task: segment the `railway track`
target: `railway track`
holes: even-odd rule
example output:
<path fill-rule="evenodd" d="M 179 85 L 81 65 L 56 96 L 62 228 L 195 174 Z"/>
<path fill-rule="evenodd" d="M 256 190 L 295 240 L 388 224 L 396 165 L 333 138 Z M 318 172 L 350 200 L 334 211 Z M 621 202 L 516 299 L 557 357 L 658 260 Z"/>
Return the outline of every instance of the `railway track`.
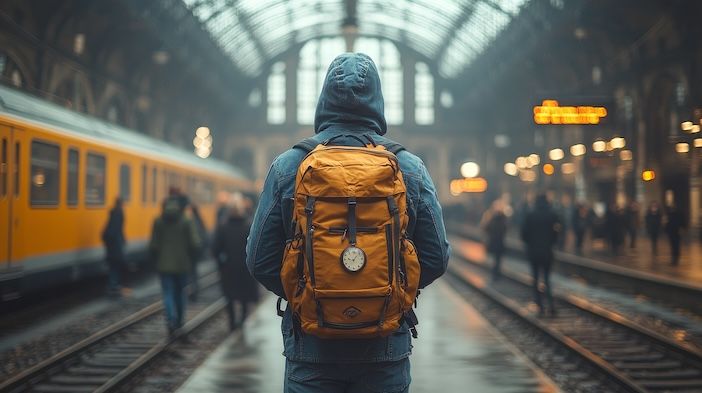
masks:
<path fill-rule="evenodd" d="M 604 376 L 624 392 L 702 392 L 702 351 L 639 325 L 623 316 L 605 309 L 582 298 L 554 292 L 558 316 L 549 318 L 536 318 L 533 312 L 531 279 L 522 274 L 504 270 L 504 279 L 494 286 L 487 285 L 489 275 L 485 265 L 472 263 L 459 255 L 449 269 L 451 285 L 468 287 L 504 312 L 500 313 L 527 325 L 534 331 L 546 337 L 545 341 L 564 349 L 572 356 Z"/>
<path fill-rule="evenodd" d="M 105 328 L 36 365 L 0 383 L 0 392 L 26 392 L 49 393 L 69 392 L 73 393 L 88 392 L 112 392 L 117 390 L 134 375 L 145 368 L 154 359 L 165 352 L 173 342 L 184 338 L 218 314 L 224 307 L 225 301 L 217 294 L 212 302 L 213 296 L 209 296 L 211 301 L 196 302 L 188 305 L 188 320 L 178 333 L 170 337 L 166 333 L 162 301 L 154 302 L 128 317 Z M 201 298 L 206 299 L 205 293 L 207 289 L 218 283 L 218 273 L 210 273 L 200 279 Z M 213 289 L 211 293 L 219 293 Z"/>

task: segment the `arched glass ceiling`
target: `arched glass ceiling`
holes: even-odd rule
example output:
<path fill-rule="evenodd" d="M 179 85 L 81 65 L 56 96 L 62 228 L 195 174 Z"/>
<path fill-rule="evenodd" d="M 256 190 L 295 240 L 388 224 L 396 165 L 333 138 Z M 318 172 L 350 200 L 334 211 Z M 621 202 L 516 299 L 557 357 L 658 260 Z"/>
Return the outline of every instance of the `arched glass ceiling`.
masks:
<path fill-rule="evenodd" d="M 282 53 L 290 47 L 315 37 L 341 34 L 342 21 L 357 19 L 359 35 L 376 35 L 402 42 L 428 58 L 437 62 L 441 76 L 448 78 L 456 77 L 491 44 L 498 35 L 530 0 L 281 0 L 182 0 L 210 33 L 221 48 L 243 72 L 250 76 L 257 76 L 261 71 L 262 64 Z"/>

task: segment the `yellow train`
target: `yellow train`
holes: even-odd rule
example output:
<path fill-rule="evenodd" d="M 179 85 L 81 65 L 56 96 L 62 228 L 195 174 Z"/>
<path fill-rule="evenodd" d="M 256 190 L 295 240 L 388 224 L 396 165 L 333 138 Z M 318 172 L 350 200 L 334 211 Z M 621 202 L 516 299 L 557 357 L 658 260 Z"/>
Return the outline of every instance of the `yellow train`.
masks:
<path fill-rule="evenodd" d="M 153 220 L 160 212 L 161 201 L 172 186 L 183 190 L 199 208 L 206 225 L 210 230 L 214 224 L 216 211 L 215 195 L 220 191 L 250 191 L 251 184 L 241 172 L 226 163 L 211 159 L 203 160 L 188 152 L 130 130 L 78 113 L 67 110 L 45 101 L 5 87 L 0 87 L 0 294 L 6 298 L 35 289 L 67 282 L 104 271 L 104 251 L 100 236 L 115 198 L 120 195 L 124 201 L 126 248 L 127 254 L 145 250 Z"/>

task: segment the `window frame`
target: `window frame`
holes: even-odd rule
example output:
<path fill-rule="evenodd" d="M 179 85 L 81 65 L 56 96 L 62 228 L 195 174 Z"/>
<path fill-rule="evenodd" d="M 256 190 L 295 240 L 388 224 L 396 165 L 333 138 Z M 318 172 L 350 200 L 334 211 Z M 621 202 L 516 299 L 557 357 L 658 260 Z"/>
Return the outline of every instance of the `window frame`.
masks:
<path fill-rule="evenodd" d="M 61 145 L 54 142 L 38 138 L 34 138 L 30 141 L 29 150 L 29 173 L 30 175 L 28 180 L 29 191 L 28 200 L 30 208 L 59 208 L 61 201 Z M 56 158 L 56 163 L 55 174 L 56 172 L 55 192 L 56 198 L 52 201 L 44 201 L 38 202 L 34 200 L 34 189 L 33 182 L 34 162 L 35 156 L 33 153 L 33 149 L 36 144 L 43 145 L 44 147 L 55 148 L 57 153 Z"/>
<path fill-rule="evenodd" d="M 158 171 L 159 173 L 157 166 L 155 166 L 155 165 L 151 167 L 151 172 L 152 176 L 151 177 L 151 204 L 155 206 L 158 202 Z"/>
<path fill-rule="evenodd" d="M 84 202 L 85 206 L 93 208 L 97 208 L 104 207 L 106 204 L 108 163 L 106 154 L 100 153 L 93 151 L 88 151 L 86 154 L 86 165 L 84 190 Z M 88 187 L 89 189 L 88 177 L 93 174 L 91 172 L 92 167 L 89 162 L 92 157 L 102 158 L 104 164 L 103 168 L 102 195 L 102 202 L 95 202 L 88 198 Z"/>
<path fill-rule="evenodd" d="M 128 204 L 131 200 L 132 193 L 131 180 L 132 182 L 131 169 L 132 169 L 130 164 L 125 162 L 121 162 L 119 168 L 119 189 L 118 194 L 121 199 L 123 203 Z M 126 183 L 124 181 L 123 176 L 126 172 Z M 124 187 L 125 183 L 126 185 L 126 196 Z"/>
<path fill-rule="evenodd" d="M 141 202 L 143 206 L 147 205 L 149 200 L 148 195 L 148 185 L 149 187 L 148 178 L 148 168 L 146 163 L 142 163 L 141 168 Z"/>
<path fill-rule="evenodd" d="M 67 161 L 66 166 L 66 206 L 69 208 L 77 208 L 80 204 L 80 164 L 81 162 L 80 151 L 76 146 L 71 146 L 67 149 L 67 153 L 66 157 Z M 75 153 L 76 162 L 75 177 L 75 200 L 71 199 L 71 159 L 72 153 Z"/>
<path fill-rule="evenodd" d="M 2 143 L 0 147 L 0 199 L 4 199 L 8 196 L 10 176 L 9 172 L 10 164 L 10 152 L 12 147 L 10 142 L 9 137 L 1 137 Z"/>

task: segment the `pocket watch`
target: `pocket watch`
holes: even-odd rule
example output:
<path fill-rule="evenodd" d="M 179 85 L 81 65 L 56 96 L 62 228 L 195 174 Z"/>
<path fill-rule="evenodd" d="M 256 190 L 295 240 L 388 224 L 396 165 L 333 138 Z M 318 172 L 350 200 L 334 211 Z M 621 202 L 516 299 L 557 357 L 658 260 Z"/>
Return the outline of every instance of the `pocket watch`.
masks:
<path fill-rule="evenodd" d="M 352 245 L 342 251 L 341 257 L 341 261 L 342 265 L 347 271 L 352 272 L 358 272 L 365 266 L 366 262 L 366 254 L 362 249 Z"/>

